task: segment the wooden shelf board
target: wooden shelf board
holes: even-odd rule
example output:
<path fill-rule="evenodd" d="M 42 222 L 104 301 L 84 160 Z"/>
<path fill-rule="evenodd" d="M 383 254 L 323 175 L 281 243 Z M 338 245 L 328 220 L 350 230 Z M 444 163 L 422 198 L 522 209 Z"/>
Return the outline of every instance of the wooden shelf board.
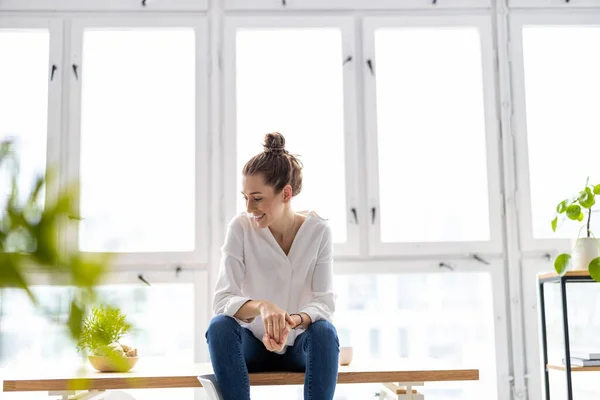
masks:
<path fill-rule="evenodd" d="M 572 366 L 571 369 L 572 372 L 583 372 L 600 371 L 600 366 L 598 367 L 590 367 Z M 547 364 L 547 368 L 555 370 L 566 371 L 566 369 L 565 365 L 559 365 Z"/>

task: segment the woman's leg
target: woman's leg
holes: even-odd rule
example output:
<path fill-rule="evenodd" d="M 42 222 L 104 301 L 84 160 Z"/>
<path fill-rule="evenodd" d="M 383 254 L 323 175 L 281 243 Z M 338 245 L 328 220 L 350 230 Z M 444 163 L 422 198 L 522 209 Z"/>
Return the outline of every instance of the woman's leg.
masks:
<path fill-rule="evenodd" d="M 220 392 L 224 400 L 250 400 L 250 388 L 248 372 L 256 372 L 270 369 L 273 355 L 264 347 L 263 343 L 254 337 L 251 332 L 240 326 L 234 318 L 223 315 L 218 315 L 211 320 L 206 335 L 211 360 Z"/>
<path fill-rule="evenodd" d="M 288 371 L 305 371 L 304 400 L 332 400 L 334 396 L 338 373 L 339 351 L 339 343 L 335 327 L 329 321 L 320 320 L 311 324 L 306 331 L 297 337 L 293 346 L 289 347 L 281 357 L 281 368 Z"/>

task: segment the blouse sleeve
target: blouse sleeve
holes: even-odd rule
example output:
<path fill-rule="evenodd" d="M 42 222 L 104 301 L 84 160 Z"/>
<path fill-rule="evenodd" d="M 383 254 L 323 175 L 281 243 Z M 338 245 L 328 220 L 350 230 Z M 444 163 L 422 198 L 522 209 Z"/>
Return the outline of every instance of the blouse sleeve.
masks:
<path fill-rule="evenodd" d="M 237 217 L 229 224 L 226 235 L 225 242 L 221 249 L 221 259 L 217 279 L 213 301 L 213 311 L 215 315 L 224 314 L 233 317 L 242 306 L 251 299 L 243 295 L 242 290 L 242 284 L 245 274 L 245 268 L 243 253 L 243 228 Z M 252 322 L 253 318 L 244 322 Z"/>
<path fill-rule="evenodd" d="M 323 319 L 332 322 L 333 314 L 335 310 L 335 295 L 333 291 L 333 246 L 332 235 L 330 227 L 326 226 L 319 248 L 319 251 L 311 282 L 312 300 L 301 309 L 300 312 L 304 312 L 310 317 L 313 322 Z"/>

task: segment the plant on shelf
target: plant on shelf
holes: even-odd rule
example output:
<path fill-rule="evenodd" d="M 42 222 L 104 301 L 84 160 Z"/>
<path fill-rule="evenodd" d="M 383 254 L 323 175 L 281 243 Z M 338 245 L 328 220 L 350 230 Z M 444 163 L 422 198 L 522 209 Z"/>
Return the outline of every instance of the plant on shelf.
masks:
<path fill-rule="evenodd" d="M 103 371 L 127 371 L 135 364 L 135 360 L 130 359 L 137 359 L 138 353 L 137 349 L 128 346 L 120 342 L 123 337 L 132 330 L 132 325 L 127 321 L 126 317 L 119 308 L 110 306 L 101 305 L 92 307 L 91 312 L 84 321 L 80 338 L 77 344 L 77 348 L 80 352 L 84 351 L 90 353 L 89 360 L 96 369 Z"/>
<path fill-rule="evenodd" d="M 554 266 L 557 273 L 561 275 L 565 273 L 571 266 L 576 270 L 588 270 L 592 278 L 596 281 L 600 281 L 600 246 L 596 238 L 591 230 L 591 224 L 592 209 L 595 204 L 595 196 L 600 194 L 600 185 L 590 185 L 588 176 L 585 187 L 573 198 L 563 200 L 556 207 L 557 214 L 551 222 L 552 230 L 556 232 L 559 216 L 564 214 L 568 219 L 582 223 L 573 245 L 572 254 L 566 253 L 559 254 L 555 259 Z M 581 231 L 586 228 L 586 236 L 582 238 Z"/>

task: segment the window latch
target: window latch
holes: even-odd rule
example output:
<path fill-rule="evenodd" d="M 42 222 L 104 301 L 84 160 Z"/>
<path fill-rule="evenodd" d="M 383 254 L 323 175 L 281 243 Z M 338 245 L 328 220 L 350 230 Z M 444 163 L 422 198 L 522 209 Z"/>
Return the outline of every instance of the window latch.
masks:
<path fill-rule="evenodd" d="M 369 69 L 372 76 L 374 76 L 374 72 L 372 60 L 370 59 L 369 59 L 366 61 Z"/>
<path fill-rule="evenodd" d="M 56 65 L 52 65 L 51 74 L 50 80 L 53 81 L 54 76 L 56 71 L 58 68 Z"/>

